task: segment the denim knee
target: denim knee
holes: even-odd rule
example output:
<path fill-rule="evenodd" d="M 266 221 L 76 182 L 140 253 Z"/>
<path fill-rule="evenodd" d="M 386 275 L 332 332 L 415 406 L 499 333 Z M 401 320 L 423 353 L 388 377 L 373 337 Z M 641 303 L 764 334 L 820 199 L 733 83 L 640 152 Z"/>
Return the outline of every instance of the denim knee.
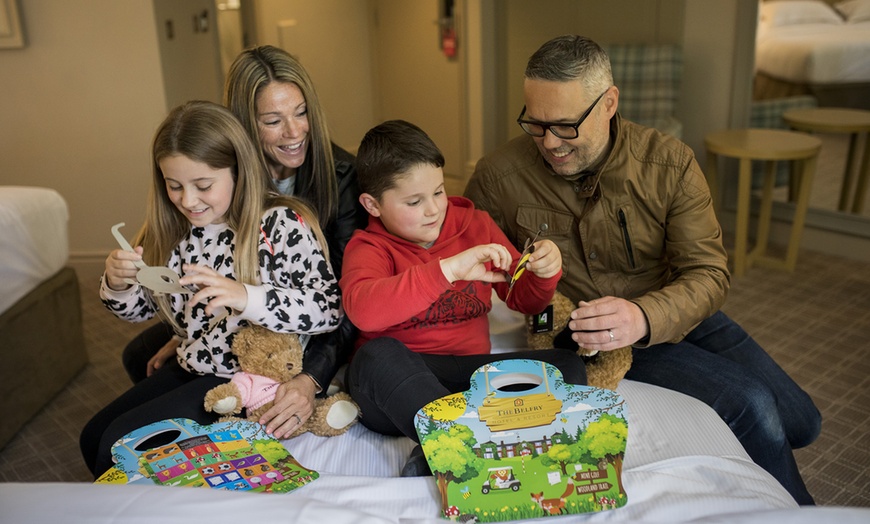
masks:
<path fill-rule="evenodd" d="M 738 390 L 734 388 L 724 391 L 713 407 L 730 427 L 735 435 L 742 441 L 749 435 L 756 439 L 771 443 L 786 442 L 785 430 L 776 403 L 775 397 L 768 388 L 760 384 L 747 387 L 744 383 Z"/>
<path fill-rule="evenodd" d="M 812 404 L 811 409 L 807 409 L 799 427 L 789 432 L 788 437 L 792 449 L 798 449 L 812 444 L 820 435 L 822 427 L 822 416 L 816 407 Z"/>

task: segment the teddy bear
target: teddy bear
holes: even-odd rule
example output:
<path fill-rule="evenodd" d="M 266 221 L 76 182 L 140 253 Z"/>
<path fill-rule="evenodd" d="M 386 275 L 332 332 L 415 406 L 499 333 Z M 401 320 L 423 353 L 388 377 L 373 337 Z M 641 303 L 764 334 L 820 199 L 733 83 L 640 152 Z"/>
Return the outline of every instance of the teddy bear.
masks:
<path fill-rule="evenodd" d="M 606 389 L 615 390 L 618 384 L 630 367 L 632 360 L 632 350 L 630 346 L 608 351 L 588 351 L 583 348 L 578 348 L 578 353 L 585 361 L 588 385 Z M 577 344 L 572 341 L 560 341 L 554 344 L 555 339 L 566 328 L 570 318 L 570 314 L 575 308 L 574 303 L 564 295 L 557 291 L 551 302 L 553 309 L 552 315 L 553 329 L 536 333 L 533 325 L 535 317 L 527 315 L 526 319 L 528 328 L 527 335 L 527 342 L 530 349 L 546 349 L 558 346 L 561 347 L 568 343 Z"/>
<path fill-rule="evenodd" d="M 255 421 L 272 406 L 278 386 L 302 372 L 303 349 L 296 334 L 276 333 L 260 326 L 252 325 L 237 331 L 232 343 L 232 351 L 237 356 L 241 371 L 234 374 L 230 382 L 217 386 L 205 393 L 204 406 L 207 411 L 224 415 L 220 421 L 233 420 L 245 407 L 247 420 Z M 307 421 L 293 432 L 291 437 L 307 431 L 319 436 L 335 436 L 345 432 L 358 420 L 359 408 L 346 392 L 339 392 L 325 398 L 316 398 L 314 411 Z"/>

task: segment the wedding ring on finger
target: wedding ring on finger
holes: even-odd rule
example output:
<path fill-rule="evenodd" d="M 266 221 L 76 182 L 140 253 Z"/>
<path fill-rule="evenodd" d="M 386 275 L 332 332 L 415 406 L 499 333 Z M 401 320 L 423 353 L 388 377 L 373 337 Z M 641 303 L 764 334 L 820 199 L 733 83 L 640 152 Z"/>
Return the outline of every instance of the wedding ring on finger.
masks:
<path fill-rule="evenodd" d="M 301 418 L 296 414 L 292 415 L 296 420 L 297 421 L 296 426 L 301 425 Z"/>
<path fill-rule="evenodd" d="M 613 342 L 615 338 L 614 333 L 612 329 L 608 329 L 608 331 L 610 338 L 610 342 Z"/>

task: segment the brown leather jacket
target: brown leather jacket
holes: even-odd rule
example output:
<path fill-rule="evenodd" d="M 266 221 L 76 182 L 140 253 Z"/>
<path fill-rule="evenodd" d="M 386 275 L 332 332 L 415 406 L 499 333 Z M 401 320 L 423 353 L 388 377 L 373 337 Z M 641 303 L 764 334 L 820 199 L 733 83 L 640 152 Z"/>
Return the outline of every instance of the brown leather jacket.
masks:
<path fill-rule="evenodd" d="M 549 228 L 541 235 L 555 242 L 563 254 L 563 275 L 557 289 L 575 302 L 608 296 L 630 299 L 642 309 L 649 323 L 650 335 L 635 346 L 679 341 L 700 322 L 716 312 L 724 302 L 731 282 L 720 227 L 715 215 L 707 182 L 690 148 L 677 139 L 625 120 L 617 114 L 611 121 L 612 150 L 598 173 L 572 181 L 555 174 L 541 157 L 531 137 L 522 135 L 480 159 L 464 194 L 480 209 L 487 211 L 519 249 L 545 222 Z"/>

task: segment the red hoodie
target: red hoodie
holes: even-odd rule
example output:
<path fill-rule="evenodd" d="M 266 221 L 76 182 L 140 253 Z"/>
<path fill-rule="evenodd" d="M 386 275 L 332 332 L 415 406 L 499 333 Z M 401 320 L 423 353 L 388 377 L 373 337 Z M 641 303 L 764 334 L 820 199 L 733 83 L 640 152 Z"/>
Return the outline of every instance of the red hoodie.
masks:
<path fill-rule="evenodd" d="M 422 353 L 461 355 L 490 353 L 489 323 L 487 315 L 491 308 L 492 286 L 503 301 L 508 293 L 508 282 L 492 284 L 479 281 L 457 281 L 451 286 L 441 270 L 440 259 L 450 257 L 477 245 L 495 243 L 506 245 L 512 256 L 511 270 L 517 265 L 520 254 L 486 212 L 475 210 L 471 201 L 462 197 L 450 197 L 444 223 L 436 242 L 428 249 L 390 234 L 378 218 L 370 216 L 367 228 L 356 232 L 345 249 L 341 286 L 345 312 L 360 332 L 356 344 L 357 348 L 369 340 L 380 337 L 392 337 L 401 341 L 411 350 Z M 527 270 L 516 283 L 507 303 L 509 308 L 527 314 L 537 314 L 550 303 L 561 273 L 544 280 Z"/>

